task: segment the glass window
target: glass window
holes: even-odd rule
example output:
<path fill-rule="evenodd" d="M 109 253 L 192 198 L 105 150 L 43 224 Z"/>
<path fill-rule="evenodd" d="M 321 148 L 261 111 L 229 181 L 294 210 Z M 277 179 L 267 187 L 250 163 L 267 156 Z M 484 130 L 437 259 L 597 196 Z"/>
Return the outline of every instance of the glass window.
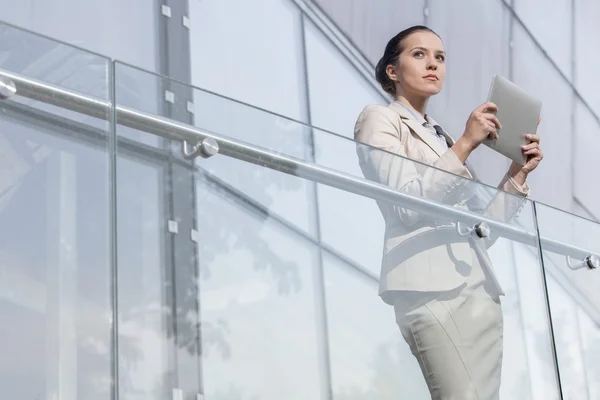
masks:
<path fill-rule="evenodd" d="M 324 266 L 332 381 L 334 399 L 373 399 L 390 400 L 404 398 L 417 400 L 429 398 L 429 392 L 417 362 L 401 335 L 398 327 L 395 322 L 394 308 L 387 305 L 377 296 L 377 281 L 365 275 L 331 255 L 325 253 Z"/>
<path fill-rule="evenodd" d="M 199 176 L 197 189 L 198 201 L 200 279 L 199 283 L 201 312 L 204 394 L 207 399 L 233 399 L 298 400 L 326 398 L 323 384 L 325 363 L 321 361 L 324 355 L 320 349 L 316 320 L 321 304 L 317 303 L 318 252 L 315 246 L 257 209 L 242 196 L 229 193 L 225 187 Z"/>
<path fill-rule="evenodd" d="M 306 104 L 301 32 L 301 13 L 290 0 L 261 0 L 249 2 L 245 0 L 222 1 L 216 0 L 190 1 L 192 82 L 196 86 L 299 120 L 306 120 Z"/>
<path fill-rule="evenodd" d="M 573 170 L 573 185 L 574 195 L 583 206 L 598 218 L 600 218 L 600 204 L 598 200 L 600 197 L 600 186 L 590 182 L 597 182 L 598 178 L 596 172 L 597 158 L 600 153 L 600 124 L 596 117 L 590 111 L 578 98 L 575 104 L 575 126 L 573 150 L 574 157 Z"/>
<path fill-rule="evenodd" d="M 567 166 L 571 165 L 573 138 L 572 115 L 573 93 L 567 82 L 562 78 L 557 70 L 546 60 L 541 51 L 535 44 L 519 24 L 514 24 L 514 54 L 513 64 L 514 82 L 528 92 L 542 100 L 542 120 L 538 130 L 540 136 L 545 158 L 538 168 L 529 176 L 528 181 L 532 190 L 532 198 L 562 209 L 570 209 L 572 202 L 572 184 L 573 178 L 571 169 Z"/>
<path fill-rule="evenodd" d="M 432 98 L 428 111 L 457 140 L 464 131 L 466 122 L 471 112 L 486 101 L 493 76 L 497 74 L 508 76 L 509 64 L 509 50 L 510 14 L 500 1 L 483 2 L 478 0 L 461 1 L 461 6 L 457 7 L 455 3 L 442 0 L 429 0 L 429 10 L 428 25 L 441 36 L 447 53 L 447 68 L 445 85 L 441 93 Z M 499 183 L 506 171 L 509 163 L 506 158 L 485 146 L 480 146 L 469 156 L 469 161 L 475 170 L 480 181 L 495 186 Z"/>
<path fill-rule="evenodd" d="M 354 67 L 316 26 L 306 18 L 305 29 L 308 73 L 309 95 L 311 106 L 311 122 L 315 126 L 329 130 L 347 137 L 353 137 L 354 125 L 358 116 L 364 107 L 369 104 L 386 104 L 390 99 L 384 99 L 374 87 L 362 77 Z"/>
<path fill-rule="evenodd" d="M 600 52 L 597 51 L 598 37 L 600 30 L 598 23 L 600 19 L 600 2 L 584 0 L 574 0 L 575 15 L 574 19 L 575 35 L 575 81 L 578 90 L 589 104 L 590 104 L 596 115 L 600 114 L 600 93 L 597 89 L 600 82 L 600 76 L 597 74 L 600 69 Z"/>
<path fill-rule="evenodd" d="M 559 67 L 564 74 L 570 78 L 572 74 L 571 59 L 572 61 L 572 36 L 573 0 L 555 0 L 549 5 L 548 1 L 544 0 L 513 0 L 515 11 L 544 50 Z M 515 45 L 521 39 L 514 37 Z"/>
<path fill-rule="evenodd" d="M 403 29 L 413 25 L 424 24 L 424 6 L 425 0 L 378 0 L 375 7 L 371 0 L 349 0 L 342 2 L 335 0 L 318 0 L 317 2 L 335 23 L 367 57 L 374 66 L 383 54 L 384 49 L 388 41 Z M 374 25 L 378 29 L 373 29 Z"/>
<path fill-rule="evenodd" d="M 157 27 L 159 6 L 155 3 L 144 0 L 111 0 L 100 2 L 73 0 L 50 1 L 44 0 L 15 1 L 9 0 L 0 0 L 0 9 L 2 9 L 2 20 L 47 36 L 144 68 L 154 71 L 158 70 L 158 31 Z M 49 68 L 57 68 L 56 60 L 69 54 L 58 52 L 48 53 L 46 60 Z"/>

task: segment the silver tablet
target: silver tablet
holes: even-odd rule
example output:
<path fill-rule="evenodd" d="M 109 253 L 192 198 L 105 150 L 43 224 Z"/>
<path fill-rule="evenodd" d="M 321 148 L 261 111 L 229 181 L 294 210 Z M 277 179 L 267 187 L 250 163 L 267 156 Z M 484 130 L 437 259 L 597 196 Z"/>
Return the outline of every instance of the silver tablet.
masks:
<path fill-rule="evenodd" d="M 541 112 L 542 102 L 525 91 L 507 79 L 497 74 L 492 81 L 488 97 L 488 101 L 495 103 L 498 108 L 496 115 L 502 126 L 498 131 L 499 138 L 494 140 L 486 140 L 482 143 L 493 149 L 519 164 L 523 165 L 526 160 L 522 153 L 521 146 L 529 142 L 525 137 L 526 134 L 535 134 L 537 130 L 537 123 Z"/>

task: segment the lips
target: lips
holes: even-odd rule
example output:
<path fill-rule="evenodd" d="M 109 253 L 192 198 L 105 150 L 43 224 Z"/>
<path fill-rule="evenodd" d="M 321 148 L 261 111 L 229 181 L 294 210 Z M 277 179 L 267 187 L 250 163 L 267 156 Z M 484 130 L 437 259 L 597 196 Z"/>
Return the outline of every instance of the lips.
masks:
<path fill-rule="evenodd" d="M 431 74 L 424 77 L 426 79 L 435 80 L 439 80 L 439 78 L 435 75 Z"/>

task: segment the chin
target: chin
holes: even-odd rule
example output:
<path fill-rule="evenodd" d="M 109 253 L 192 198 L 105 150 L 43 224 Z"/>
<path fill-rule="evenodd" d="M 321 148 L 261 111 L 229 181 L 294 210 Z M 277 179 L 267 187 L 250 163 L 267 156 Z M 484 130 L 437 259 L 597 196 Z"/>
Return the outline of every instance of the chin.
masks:
<path fill-rule="evenodd" d="M 434 96 L 441 92 L 441 88 L 434 88 L 436 89 L 429 87 L 431 88 L 425 88 L 421 91 L 421 95 L 424 97 L 429 97 Z"/>

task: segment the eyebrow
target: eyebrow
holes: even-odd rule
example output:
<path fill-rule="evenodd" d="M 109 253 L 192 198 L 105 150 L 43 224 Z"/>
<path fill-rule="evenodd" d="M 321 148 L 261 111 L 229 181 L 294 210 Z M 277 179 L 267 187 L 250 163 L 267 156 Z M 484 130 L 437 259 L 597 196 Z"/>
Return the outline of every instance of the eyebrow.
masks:
<path fill-rule="evenodd" d="M 424 47 L 420 46 L 417 46 L 413 48 L 412 47 L 411 51 L 418 49 L 420 50 L 427 51 L 428 51 L 428 49 Z M 445 51 L 441 50 L 437 50 L 436 53 L 441 54 L 445 54 Z"/>

